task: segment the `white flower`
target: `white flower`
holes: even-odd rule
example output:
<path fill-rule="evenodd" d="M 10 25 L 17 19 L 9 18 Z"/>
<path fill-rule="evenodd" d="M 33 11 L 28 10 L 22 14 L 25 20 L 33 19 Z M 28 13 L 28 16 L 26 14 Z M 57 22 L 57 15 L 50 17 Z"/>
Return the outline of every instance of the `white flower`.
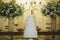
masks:
<path fill-rule="evenodd" d="M 50 12 L 50 15 L 53 15 L 53 12 Z"/>

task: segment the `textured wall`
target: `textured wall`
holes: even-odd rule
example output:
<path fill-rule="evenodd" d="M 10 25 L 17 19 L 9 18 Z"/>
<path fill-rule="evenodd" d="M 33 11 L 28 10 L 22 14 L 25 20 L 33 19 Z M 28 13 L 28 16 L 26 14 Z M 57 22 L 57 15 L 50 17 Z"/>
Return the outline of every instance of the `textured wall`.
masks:
<path fill-rule="evenodd" d="M 16 27 L 17 29 L 23 28 L 24 29 L 25 26 L 29 15 L 30 15 L 31 11 L 30 10 L 33 9 L 34 11 L 33 11 L 34 20 L 37 27 L 42 29 L 40 31 L 48 31 L 52 29 L 47 29 L 47 28 L 50 28 L 52 26 L 50 25 L 51 24 L 51 20 L 50 17 L 43 16 L 41 12 L 41 8 L 43 8 L 43 5 L 46 5 L 47 2 L 49 2 L 50 0 L 48 1 L 48 0 L 40 0 L 38 1 L 38 0 L 35 0 L 36 1 L 36 4 L 33 4 L 33 6 L 30 5 L 29 2 L 26 5 L 25 4 L 23 5 L 25 8 L 23 16 L 20 16 L 20 17 L 16 17 L 14 21 L 15 21 L 15 24 L 18 24 L 18 26 L 15 26 L 14 30 L 16 31 Z M 0 27 L 3 28 L 4 30 L 6 30 L 4 29 L 5 28 L 5 26 L 8 26 L 8 20 L 6 18 L 3 18 L 2 19 L 0 18 Z M 59 25 L 59 23 L 58 23 L 59 21 L 58 22 L 59 18 L 57 18 L 57 24 L 56 25 Z M 39 4 L 39 1 L 41 1 L 41 4 Z M 7 0 L 5 1 L 5 0 L 2 1 L 6 2 Z M 57 27 L 57 29 L 59 28 Z M 29 9 L 29 8 L 31 8 Z M 9 1 L 9 0 L 8 1 Z M 25 6 L 24 5 L 25 5 Z"/>

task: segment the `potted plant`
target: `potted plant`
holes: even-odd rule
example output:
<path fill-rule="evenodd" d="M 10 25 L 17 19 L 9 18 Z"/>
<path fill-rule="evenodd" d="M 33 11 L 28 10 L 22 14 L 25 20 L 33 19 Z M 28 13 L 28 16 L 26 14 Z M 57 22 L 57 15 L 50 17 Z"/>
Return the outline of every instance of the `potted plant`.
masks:
<path fill-rule="evenodd" d="M 56 17 L 59 16 L 60 16 L 60 7 L 59 2 L 55 3 L 56 2 L 51 2 L 47 3 L 47 5 L 44 5 L 44 9 L 43 7 L 41 11 L 45 17 L 46 16 L 48 15 L 51 19 L 52 20 L 51 23 L 51 31 L 56 31 Z"/>
<path fill-rule="evenodd" d="M 0 2 L 0 16 L 7 18 L 8 18 L 8 23 L 9 29 L 8 30 L 9 32 L 14 31 L 14 25 L 13 27 L 14 23 L 14 18 L 18 16 L 21 16 L 23 13 L 23 9 L 25 9 L 21 6 L 12 1 L 8 3 Z"/>

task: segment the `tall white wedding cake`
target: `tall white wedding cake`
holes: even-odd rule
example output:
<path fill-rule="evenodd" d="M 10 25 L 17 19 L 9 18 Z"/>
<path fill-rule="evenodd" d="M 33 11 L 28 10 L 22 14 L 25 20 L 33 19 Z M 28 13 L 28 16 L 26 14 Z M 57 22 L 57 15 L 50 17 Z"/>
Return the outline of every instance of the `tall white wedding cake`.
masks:
<path fill-rule="evenodd" d="M 30 14 L 28 18 L 27 23 L 25 28 L 24 35 L 25 38 L 37 38 L 37 30 L 36 30 L 36 26 L 33 18 L 33 15 Z M 31 40 L 33 40 L 31 39 Z M 30 40 L 30 39 L 29 39 Z"/>

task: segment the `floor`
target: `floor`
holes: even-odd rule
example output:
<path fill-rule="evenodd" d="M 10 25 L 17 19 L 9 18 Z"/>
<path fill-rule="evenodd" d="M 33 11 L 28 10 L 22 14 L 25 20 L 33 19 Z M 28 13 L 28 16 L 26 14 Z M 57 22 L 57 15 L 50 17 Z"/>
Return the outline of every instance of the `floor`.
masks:
<path fill-rule="evenodd" d="M 60 40 L 59 36 L 60 38 L 60 36 L 56 35 L 56 37 L 55 35 L 53 39 L 51 35 L 39 35 L 38 38 L 34 38 L 34 40 Z M 0 40 L 28 40 L 22 36 L 13 36 L 11 39 L 11 36 L 0 36 Z"/>

